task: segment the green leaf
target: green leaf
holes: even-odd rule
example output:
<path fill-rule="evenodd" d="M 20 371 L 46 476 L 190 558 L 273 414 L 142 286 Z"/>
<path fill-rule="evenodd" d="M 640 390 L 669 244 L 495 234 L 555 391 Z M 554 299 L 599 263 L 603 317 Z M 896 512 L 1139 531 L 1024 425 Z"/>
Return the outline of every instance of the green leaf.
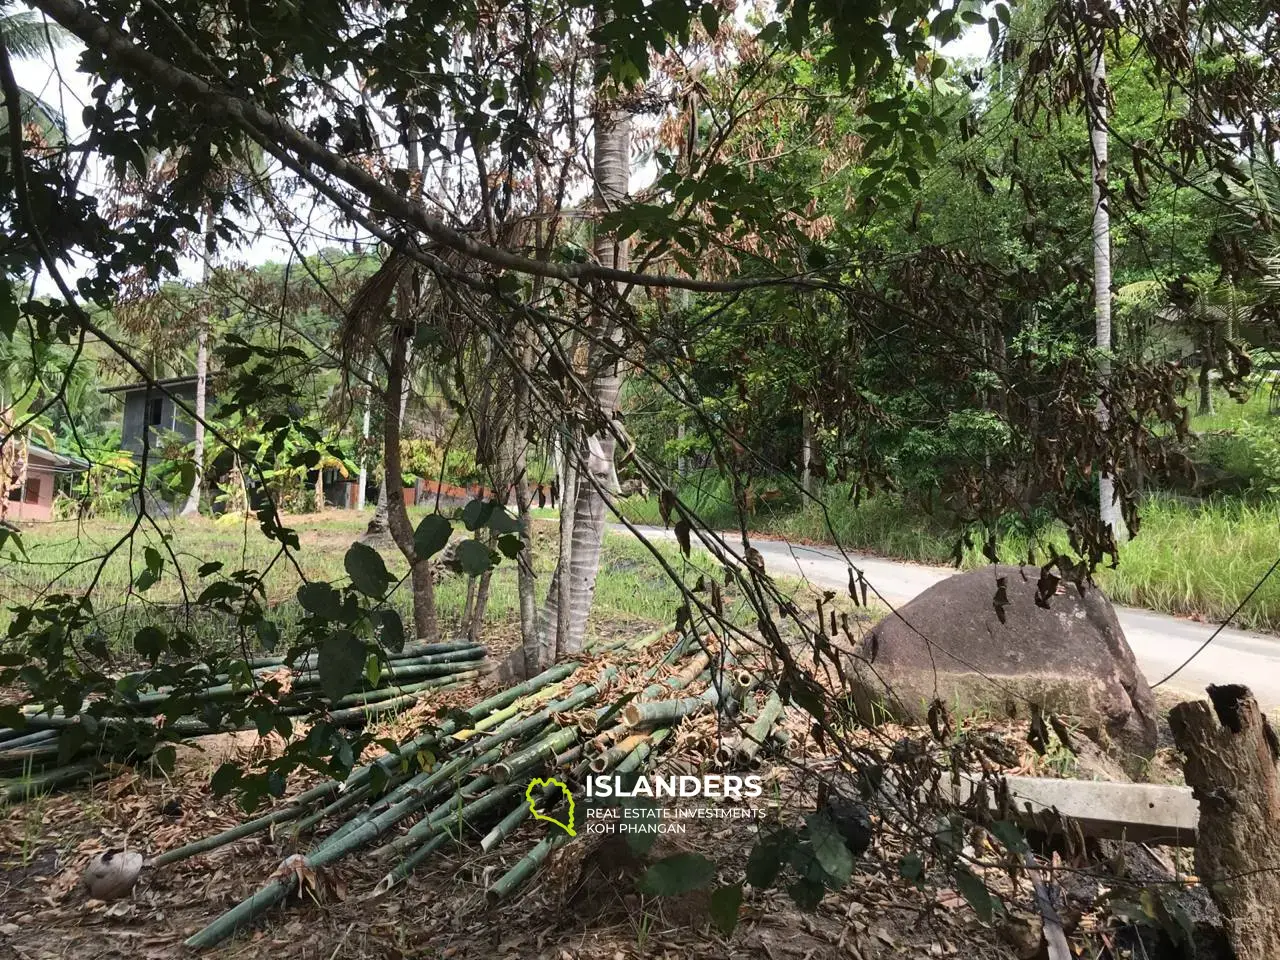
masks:
<path fill-rule="evenodd" d="M 957 866 L 954 879 L 957 889 L 970 905 L 981 920 L 988 923 L 992 921 L 994 913 L 994 903 L 991 896 L 984 883 L 980 879 L 964 866 Z"/>
<path fill-rule="evenodd" d="M 406 638 L 402 619 L 397 611 L 390 609 L 382 610 L 380 619 L 381 625 L 380 641 L 383 647 L 393 653 L 399 653 L 404 649 Z"/>
<path fill-rule="evenodd" d="M 165 646 L 165 634 L 161 629 L 153 625 L 148 625 L 138 630 L 134 635 L 133 644 L 137 653 L 153 664 L 156 663 Z"/>
<path fill-rule="evenodd" d="M 740 884 L 718 887 L 711 895 L 709 909 L 712 921 L 719 930 L 727 936 L 732 935 L 738 923 L 739 909 L 743 899 L 743 890 Z"/>
<path fill-rule="evenodd" d="M 377 688 L 381 677 L 381 666 L 379 658 L 376 653 L 370 653 L 366 659 L 364 673 L 364 677 L 369 688 Z"/>
<path fill-rule="evenodd" d="M 930 66 L 930 75 L 932 79 L 939 79 L 946 71 L 948 63 L 944 57 L 935 55 Z"/>
<path fill-rule="evenodd" d="M 196 467 L 194 461 L 185 461 L 179 464 L 178 469 L 180 484 L 180 489 L 184 491 L 190 491 L 195 484 L 196 476 Z"/>
<path fill-rule="evenodd" d="M 519 532 L 519 524 L 517 519 L 509 514 L 502 506 L 496 505 L 488 522 L 489 529 L 498 534 L 513 534 Z"/>
<path fill-rule="evenodd" d="M 418 559 L 428 559 L 441 551 L 448 544 L 452 531 L 451 522 L 440 514 L 430 514 L 420 522 L 414 533 L 414 549 Z"/>
<path fill-rule="evenodd" d="M 264 650 L 269 653 L 274 651 L 280 640 L 279 628 L 274 621 L 264 620 L 257 620 L 254 624 L 254 630 Z"/>
<path fill-rule="evenodd" d="M 523 547 L 523 542 L 517 534 L 506 534 L 499 537 L 497 544 L 499 549 L 503 555 L 512 560 L 516 559 L 520 551 Z"/>
<path fill-rule="evenodd" d="M 707 887 L 715 879 L 716 865 L 700 854 L 692 853 L 683 853 L 668 857 L 651 865 L 638 883 L 639 890 L 644 893 L 659 896 L 676 896 Z"/>
<path fill-rule="evenodd" d="M 1030 853 L 1030 848 L 1021 831 L 1015 823 L 1007 819 L 993 822 L 989 827 L 990 832 L 999 839 L 1004 846 L 1012 852 L 1022 854 Z"/>
<path fill-rule="evenodd" d="M 297 595 L 299 602 L 304 609 L 315 616 L 331 620 L 335 620 L 341 618 L 341 606 L 339 594 L 331 585 L 325 582 L 316 581 L 302 585 L 298 588 Z"/>
<path fill-rule="evenodd" d="M 14 295 L 11 281 L 6 277 L 0 279 L 0 334 L 11 341 L 17 329 L 20 311 Z"/>
<path fill-rule="evenodd" d="M 826 892 L 826 888 L 821 882 L 808 878 L 802 878 L 788 886 L 787 890 L 794 903 L 803 910 L 811 911 L 816 909 Z"/>
<path fill-rule="evenodd" d="M 211 788 L 216 796 L 223 796 L 241 781 L 241 771 L 235 763 L 227 762 L 222 764 L 214 774 L 211 780 Z"/>
<path fill-rule="evenodd" d="M 781 830 L 759 837 L 748 858 L 745 871 L 745 880 L 756 889 L 767 889 L 773 885 L 797 840 L 795 834 L 789 830 Z"/>
<path fill-rule="evenodd" d="M 462 521 L 466 529 L 473 532 L 486 525 L 497 506 L 496 501 L 487 501 L 477 498 L 468 502 L 464 507 L 462 513 Z"/>
<path fill-rule="evenodd" d="M 707 2 L 702 4 L 699 13 L 701 22 L 709 37 L 714 37 L 718 30 L 720 19 L 720 13 L 717 7 L 711 3 Z"/>
<path fill-rule="evenodd" d="M 18 705 L 0 705 L 0 724 L 14 730 L 21 730 L 26 727 L 27 719 Z"/>
<path fill-rule="evenodd" d="M 853 867 L 853 857 L 838 829 L 825 812 L 815 812 L 807 817 L 805 833 L 805 837 L 812 845 L 814 855 L 824 874 L 828 885 L 834 889 L 839 889 L 847 882 Z"/>
<path fill-rule="evenodd" d="M 379 600 L 385 595 L 387 587 L 392 579 L 380 554 L 373 548 L 361 542 L 354 542 L 344 556 L 344 566 L 354 588 L 365 595 Z"/>
<path fill-rule="evenodd" d="M 27 554 L 21 536 L 17 531 L 4 528 L 0 528 L 0 549 L 2 549 L 6 543 L 11 541 L 18 549 L 24 558 Z"/>
<path fill-rule="evenodd" d="M 349 631 L 340 629 L 323 641 L 318 652 L 318 672 L 322 690 L 329 701 L 335 701 L 352 692 L 359 686 L 366 653 L 365 646 Z"/>
<path fill-rule="evenodd" d="M 479 541 L 474 539 L 467 539 L 459 543 L 456 555 L 458 564 L 461 570 L 471 576 L 478 576 L 493 566 L 493 556 L 491 551 Z"/>
<path fill-rule="evenodd" d="M 176 749 L 171 743 L 157 748 L 152 754 L 151 758 L 156 764 L 160 770 L 167 774 L 172 773 L 176 759 Z"/>
<path fill-rule="evenodd" d="M 898 869 L 899 875 L 904 879 L 914 883 L 919 881 L 923 877 L 924 867 L 923 860 L 918 852 L 912 852 L 903 856 L 899 862 Z"/>

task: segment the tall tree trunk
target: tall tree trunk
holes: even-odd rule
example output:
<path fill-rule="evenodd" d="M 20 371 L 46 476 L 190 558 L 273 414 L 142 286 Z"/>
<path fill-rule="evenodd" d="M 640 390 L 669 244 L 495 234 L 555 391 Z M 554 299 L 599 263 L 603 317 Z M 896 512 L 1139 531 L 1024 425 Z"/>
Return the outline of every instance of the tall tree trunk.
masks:
<path fill-rule="evenodd" d="M 368 480 L 368 471 L 367 467 L 368 453 L 366 448 L 371 426 L 371 413 L 373 392 L 370 387 L 366 394 L 362 423 L 361 444 L 361 454 L 359 462 L 359 468 L 356 497 L 356 511 L 364 511 L 366 500 L 366 488 Z"/>
<path fill-rule="evenodd" d="M 401 423 L 407 399 L 406 370 L 409 362 L 408 335 L 402 323 L 397 325 L 392 346 L 384 413 L 384 489 L 387 507 L 387 526 L 394 541 L 410 565 L 416 638 L 421 642 L 437 642 L 440 636 L 435 604 L 432 565 L 429 559 L 418 559 L 415 551 L 413 530 L 402 493 Z M 407 307 L 402 303 L 397 305 L 397 312 L 405 311 Z M 407 285 L 401 284 L 402 302 Z"/>
<path fill-rule="evenodd" d="M 207 405 L 208 339 L 210 318 L 206 316 L 199 321 L 197 333 L 196 388 L 194 401 L 195 417 L 193 444 L 194 478 L 185 503 L 180 512 L 181 516 L 191 516 L 199 514 L 204 475 L 205 418 Z M 213 211 L 206 205 L 203 226 L 203 243 L 202 284 L 208 285 L 212 270 L 212 256 L 211 247 L 214 237 Z"/>
<path fill-rule="evenodd" d="M 521 377 L 517 383 L 513 414 L 513 427 L 507 439 L 511 447 L 510 459 L 513 471 L 518 531 L 523 547 L 516 559 L 519 614 L 522 640 L 521 648 L 524 654 L 524 670 L 530 675 L 535 672 L 542 655 L 537 620 L 536 576 L 532 563 L 533 556 L 532 495 L 528 474 L 526 426 L 530 416 L 529 385 Z M 522 330 L 525 340 L 522 352 L 522 362 L 527 370 L 532 366 L 534 354 L 526 331 Z"/>
<path fill-rule="evenodd" d="M 380 486 L 374 514 L 367 526 L 364 538 L 369 539 L 384 536 L 390 531 L 390 503 L 393 498 L 399 500 L 403 507 L 403 479 L 400 465 L 399 450 L 397 446 L 396 471 L 391 471 L 384 453 L 382 482 Z M 399 402 L 396 414 L 397 437 L 399 436 L 406 412 L 409 393 L 407 378 L 402 377 Z M 404 371 L 408 370 L 412 363 L 412 345 L 405 345 Z M 385 415 L 392 416 L 391 412 L 387 410 Z M 388 392 L 392 388 L 388 380 Z"/>
<path fill-rule="evenodd" d="M 806 495 L 814 495 L 812 467 L 814 435 L 812 415 L 807 403 L 802 407 L 801 474 L 801 486 Z"/>
<path fill-rule="evenodd" d="M 1108 178 L 1108 133 L 1106 127 L 1107 92 L 1104 39 L 1100 32 L 1092 64 L 1090 102 L 1087 106 L 1092 156 L 1092 235 L 1094 270 L 1094 297 L 1096 346 L 1099 352 L 1099 374 L 1104 385 L 1110 373 L 1110 354 L 1112 337 L 1111 310 L 1111 264 Z M 1125 535 L 1115 499 L 1114 481 L 1107 464 L 1101 464 L 1099 471 L 1099 514 L 1101 522 L 1110 529 L 1117 541 Z M 1105 429 L 1109 423 L 1109 412 L 1104 398 L 1100 398 L 1097 409 L 1098 420 Z"/>
<path fill-rule="evenodd" d="M 368 539 L 385 536 L 388 531 L 388 504 L 386 472 L 384 468 L 384 474 L 378 490 L 378 495 L 375 502 L 375 511 L 367 525 L 364 537 Z"/>
<path fill-rule="evenodd" d="M 1213 334 L 1212 327 L 1206 322 L 1203 332 L 1201 346 L 1200 367 L 1198 377 L 1198 390 L 1199 394 L 1197 415 L 1202 416 L 1213 414 L 1214 410 L 1211 379 L 1211 373 L 1215 360 L 1213 352 Z"/>
<path fill-rule="evenodd" d="M 614 475 L 614 438 L 606 431 L 585 438 L 585 445 L 567 453 L 566 463 L 586 472 L 576 483 L 577 495 L 572 505 L 568 500 L 571 490 L 562 490 L 561 524 L 572 509 L 571 550 L 567 556 L 562 552 L 552 580 L 543 622 L 548 633 L 543 648 L 557 656 L 576 654 L 582 646 L 601 561 L 607 506 L 600 489 L 608 489 Z M 598 94 L 595 122 L 593 167 L 596 209 L 602 213 L 617 208 L 629 191 L 631 115 L 602 93 Z M 621 367 L 612 348 L 617 335 L 616 324 L 605 312 L 596 315 L 593 330 L 595 339 L 588 350 L 587 369 L 592 375 L 593 398 L 603 417 L 612 418 L 616 413 L 621 384 Z M 601 265 L 625 269 L 629 262 L 628 243 L 597 228 L 594 244 L 595 257 Z"/>

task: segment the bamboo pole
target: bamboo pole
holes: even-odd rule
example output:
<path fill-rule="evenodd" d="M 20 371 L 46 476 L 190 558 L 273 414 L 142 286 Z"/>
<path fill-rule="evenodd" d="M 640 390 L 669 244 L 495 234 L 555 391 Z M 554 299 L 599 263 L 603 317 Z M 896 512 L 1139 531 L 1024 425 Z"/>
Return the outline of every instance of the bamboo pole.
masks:
<path fill-rule="evenodd" d="M 290 805 L 271 812 L 252 821 L 238 825 L 215 835 L 166 851 L 151 859 L 150 866 L 157 867 L 215 849 L 279 823 L 294 819 L 304 812 L 310 804 L 337 791 L 341 785 L 336 781 L 330 779 L 306 791 L 293 800 Z"/>
<path fill-rule="evenodd" d="M 782 714 L 783 706 L 778 694 L 774 692 L 768 698 L 755 719 L 748 727 L 745 735 L 739 745 L 736 758 L 741 765 L 749 765 L 753 762 L 760 748 L 768 737 L 770 732 Z"/>

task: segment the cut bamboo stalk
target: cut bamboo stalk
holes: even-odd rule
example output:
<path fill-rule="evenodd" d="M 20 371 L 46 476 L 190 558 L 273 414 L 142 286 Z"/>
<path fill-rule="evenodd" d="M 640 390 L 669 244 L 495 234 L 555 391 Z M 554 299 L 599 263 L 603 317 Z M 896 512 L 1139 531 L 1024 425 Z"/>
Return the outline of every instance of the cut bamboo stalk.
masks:
<path fill-rule="evenodd" d="M 716 749 L 714 755 L 714 761 L 717 766 L 723 768 L 728 768 L 732 766 L 738 751 L 739 741 L 736 739 L 722 741 Z"/>
<path fill-rule="evenodd" d="M 431 821 L 430 833 L 436 834 L 407 855 L 405 859 L 380 880 L 374 892 L 375 896 L 384 893 L 406 877 L 452 835 L 444 830 L 445 820 Z M 459 827 L 465 827 L 468 820 L 484 814 L 522 792 L 520 787 L 514 786 L 493 790 L 457 810 L 456 819 Z M 461 840 L 461 836 L 452 836 L 456 840 Z"/>
<path fill-rule="evenodd" d="M 572 744 L 577 739 L 577 730 L 570 728 L 559 730 L 533 746 L 494 766 L 492 776 L 497 783 L 506 784 L 523 772 L 543 761 L 551 758 Z"/>
<path fill-rule="evenodd" d="M 157 867 L 215 849 L 265 829 L 277 823 L 285 822 L 298 817 L 314 802 L 336 792 L 340 786 L 336 781 L 330 780 L 309 789 L 293 800 L 290 805 L 269 813 L 252 821 L 238 825 L 220 833 L 161 853 L 150 861 L 151 866 Z"/>
<path fill-rule="evenodd" d="M 513 867 L 494 882 L 485 893 L 490 903 L 496 903 L 505 898 L 538 870 L 553 850 L 570 840 L 568 833 L 557 831 L 540 842 Z M 615 768 L 618 773 L 628 773 L 638 769 L 649 755 L 670 733 L 669 728 L 656 731 L 643 742 L 637 744 L 630 754 Z"/>
<path fill-rule="evenodd" d="M 0 744 L 0 753 L 5 753 L 9 751 L 37 745 L 56 740 L 59 735 L 57 730 L 42 730 L 13 737 Z"/>
<path fill-rule="evenodd" d="M 101 764 L 95 760 L 87 760 L 19 779 L 0 781 L 0 798 L 7 802 L 15 802 L 24 801 L 59 787 L 82 781 L 90 778 L 101 769 Z"/>
<path fill-rule="evenodd" d="M 757 716 L 748 727 L 738 749 L 737 762 L 743 765 L 750 765 L 755 758 L 761 746 L 768 737 L 770 732 L 782 714 L 783 706 L 778 694 L 774 692 L 768 698 Z"/>
<path fill-rule="evenodd" d="M 631 735 L 599 754 L 590 761 L 590 770 L 594 773 L 600 774 L 605 772 L 620 762 L 641 744 L 649 739 L 649 734 L 640 733 Z"/>

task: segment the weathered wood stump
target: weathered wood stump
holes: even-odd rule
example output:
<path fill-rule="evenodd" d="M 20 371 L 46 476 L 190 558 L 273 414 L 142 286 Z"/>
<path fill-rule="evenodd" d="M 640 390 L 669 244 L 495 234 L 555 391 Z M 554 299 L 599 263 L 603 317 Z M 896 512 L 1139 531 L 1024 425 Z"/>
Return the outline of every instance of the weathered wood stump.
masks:
<path fill-rule="evenodd" d="M 1185 778 L 1200 806 L 1195 867 L 1226 920 L 1227 934 L 1239 960 L 1273 960 L 1280 955 L 1280 775 L 1277 766 L 1280 744 L 1248 688 L 1241 685 L 1208 686 L 1209 700 L 1179 704 L 1171 710 L 1170 721 L 1175 741 L 1186 757 Z"/>

